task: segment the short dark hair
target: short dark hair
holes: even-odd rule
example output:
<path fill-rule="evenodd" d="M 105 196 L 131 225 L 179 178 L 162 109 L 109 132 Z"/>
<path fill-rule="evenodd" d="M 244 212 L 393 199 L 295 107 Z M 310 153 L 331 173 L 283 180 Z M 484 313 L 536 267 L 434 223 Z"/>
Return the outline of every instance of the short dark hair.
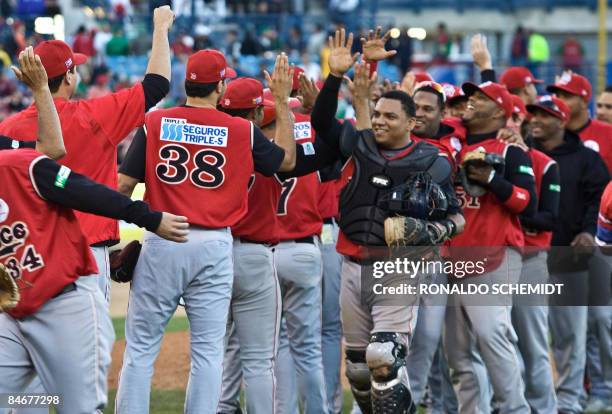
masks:
<path fill-rule="evenodd" d="M 48 80 L 48 85 L 51 93 L 56 93 L 59 89 L 62 83 L 65 78 L 67 72 L 63 74 L 49 79 Z M 73 66 L 72 68 L 67 71 L 73 73 L 75 72 L 75 67 Z"/>
<path fill-rule="evenodd" d="M 416 111 L 415 104 L 412 98 L 406 93 L 402 91 L 398 90 L 392 90 L 384 93 L 380 96 L 380 100 L 381 98 L 396 100 L 400 101 L 403 110 L 408 117 L 416 117 Z"/>
<path fill-rule="evenodd" d="M 612 93 L 612 85 L 607 85 L 604 90 L 604 92 L 611 93 Z"/>
<path fill-rule="evenodd" d="M 198 98 L 205 98 L 212 94 L 216 89 L 218 82 L 206 83 L 199 83 L 187 80 L 186 79 L 184 83 L 186 95 L 189 97 Z"/>
<path fill-rule="evenodd" d="M 425 92 L 430 93 L 436 96 L 438 104 L 438 106 L 441 110 L 445 108 L 445 97 L 439 92 L 432 87 L 430 86 L 424 86 L 414 91 L 414 95 L 419 92 Z"/>
<path fill-rule="evenodd" d="M 238 109 L 224 108 L 220 105 L 218 109 L 224 112 L 233 117 L 237 117 L 246 119 L 251 113 L 255 108 Z"/>
<path fill-rule="evenodd" d="M 522 89 L 523 88 L 508 88 L 509 93 L 513 95 L 519 95 L 521 93 Z"/>

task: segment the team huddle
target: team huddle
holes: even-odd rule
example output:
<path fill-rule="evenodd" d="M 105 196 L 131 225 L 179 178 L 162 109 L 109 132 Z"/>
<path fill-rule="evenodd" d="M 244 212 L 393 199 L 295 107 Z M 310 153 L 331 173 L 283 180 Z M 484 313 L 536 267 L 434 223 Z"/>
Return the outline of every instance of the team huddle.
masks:
<path fill-rule="evenodd" d="M 115 403 L 115 413 L 149 413 L 153 370 L 166 326 L 180 304 L 185 307 L 190 329 L 191 363 L 184 409 L 186 413 L 335 414 L 342 412 L 341 364 L 353 394 L 353 413 L 410 414 L 425 404 L 435 413 L 555 413 L 612 412 L 612 312 L 607 245 L 612 245 L 612 125 L 590 118 L 591 83 L 581 75 L 566 72 L 546 89 L 551 95 L 537 96 L 537 80 L 526 67 L 510 67 L 497 79 L 483 36 L 472 38 L 472 53 L 483 83 L 438 84 L 427 73 L 407 73 L 400 84 L 378 83 L 377 63 L 395 54 L 384 48 L 389 36 L 378 28 L 361 41 L 361 55 L 352 53 L 353 35 L 339 29 L 329 40 L 329 76 L 319 86 L 280 54 L 271 73 L 264 72 L 267 88 L 255 78 L 239 78 L 220 51 L 203 49 L 189 56 L 184 81 L 187 103 L 168 109 L 154 108 L 170 90 L 171 69 L 168 33 L 175 17 L 168 6 L 154 9 L 153 47 L 142 83 L 98 99 L 70 100 L 78 82 L 75 67 L 87 60 L 60 40 L 46 41 L 21 53 L 15 75 L 33 91 L 34 105 L 0 122 L 0 352 L 0 393 L 41 393 L 62 396 L 57 413 L 98 413 L 108 405 L 107 376 L 115 337 L 108 309 L 111 279 L 131 283 L 125 330 L 126 345 Z M 527 307 L 503 303 L 476 304 L 464 295 L 422 295 L 398 302 L 366 291 L 373 265 L 399 256 L 443 264 L 457 260 L 456 251 L 465 259 L 486 260 L 483 271 L 471 278 L 442 271 L 418 275 L 445 287 L 481 283 L 555 282 L 572 292 L 572 306 L 558 298 Z M 117 219 L 146 228 L 144 239 L 109 255 L 109 248 L 120 240 Z M 355 114 L 354 119 L 337 120 L 338 98 L 345 81 Z M 118 170 L 117 145 L 136 128 L 137 132 Z M 129 198 L 138 182 L 146 184 L 144 202 Z M 47 412 L 43 409 L 18 408 L 13 413 Z M 598 306 L 590 306 L 594 291 L 599 294 Z"/>

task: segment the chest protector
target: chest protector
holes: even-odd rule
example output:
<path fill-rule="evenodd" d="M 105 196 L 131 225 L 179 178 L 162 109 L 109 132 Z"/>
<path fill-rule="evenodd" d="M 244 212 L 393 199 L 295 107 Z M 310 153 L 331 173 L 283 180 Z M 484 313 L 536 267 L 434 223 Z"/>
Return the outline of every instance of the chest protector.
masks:
<path fill-rule="evenodd" d="M 354 172 L 352 178 L 342 191 L 340 198 L 340 216 L 339 225 L 343 233 L 356 244 L 371 246 L 386 246 L 384 232 L 384 220 L 396 214 L 418 218 L 433 220 L 445 217 L 448 199 L 437 183 L 448 177 L 441 177 L 432 168 L 439 155 L 437 148 L 425 142 L 416 142 L 404 156 L 388 159 L 381 155 L 373 137 L 364 134 L 360 136 L 352 154 L 354 165 Z"/>

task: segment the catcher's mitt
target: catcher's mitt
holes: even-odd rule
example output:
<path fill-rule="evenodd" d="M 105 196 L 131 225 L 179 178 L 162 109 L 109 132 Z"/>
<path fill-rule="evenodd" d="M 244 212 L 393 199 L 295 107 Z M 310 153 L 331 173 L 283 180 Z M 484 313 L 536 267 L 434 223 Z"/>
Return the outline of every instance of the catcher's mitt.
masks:
<path fill-rule="evenodd" d="M 450 236 L 449 232 L 450 230 L 446 228 L 443 230 L 431 222 L 415 218 L 398 216 L 398 217 L 387 218 L 384 223 L 385 238 L 387 245 L 392 247 L 401 246 L 433 246 L 438 245 L 444 241 Z"/>
<path fill-rule="evenodd" d="M 463 158 L 460 168 L 459 177 L 461 184 L 468 195 L 475 197 L 481 197 L 488 191 L 481 185 L 470 180 L 467 176 L 467 167 L 471 165 L 474 166 L 478 166 L 487 165 L 492 166 L 496 173 L 503 174 L 504 162 L 504 158 L 497 154 L 491 153 L 487 153 L 481 150 L 468 151 Z"/>
<path fill-rule="evenodd" d="M 139 241 L 132 241 L 121 250 L 111 252 L 109 256 L 110 262 L 110 276 L 113 281 L 120 283 L 126 283 L 132 280 L 134 272 L 142 246 Z"/>
<path fill-rule="evenodd" d="M 15 281 L 12 276 L 10 276 L 4 265 L 0 264 L 0 312 L 6 311 L 16 307 L 20 299 L 19 289 Z"/>

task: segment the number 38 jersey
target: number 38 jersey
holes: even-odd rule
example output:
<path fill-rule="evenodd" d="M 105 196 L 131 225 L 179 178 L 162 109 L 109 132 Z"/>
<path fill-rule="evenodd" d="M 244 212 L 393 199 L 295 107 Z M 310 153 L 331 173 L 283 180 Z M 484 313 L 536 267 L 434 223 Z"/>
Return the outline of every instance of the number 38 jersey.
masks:
<path fill-rule="evenodd" d="M 14 151 L 0 151 L 0 233 L 0 263 L 4 264 L 10 276 L 15 279 L 20 291 L 21 298 L 16 308 L 7 312 L 12 316 L 19 318 L 35 313 L 40 307 L 64 288 L 80 276 L 96 273 L 97 267 L 86 239 L 72 209 L 44 200 L 39 194 L 32 175 L 34 164 L 47 157 L 32 149 L 23 149 Z M 62 178 L 58 174 L 58 186 Z"/>
<path fill-rule="evenodd" d="M 320 179 L 316 171 L 301 177 L 288 178 L 281 183 L 281 192 L 277 210 L 280 228 L 280 240 L 291 240 L 320 234 L 323 220 L 320 213 L 318 202 Z M 310 121 L 310 116 L 294 112 L 295 119 L 294 130 L 294 136 L 296 140 L 296 145 L 302 145 L 307 156 L 315 150 L 313 145 L 315 134 Z"/>
<path fill-rule="evenodd" d="M 218 228 L 232 226 L 247 213 L 247 192 L 249 179 L 254 169 L 252 149 L 253 141 L 253 125 L 249 121 L 231 116 L 214 109 L 185 107 L 154 111 L 146 116 L 146 163 L 145 178 L 146 190 L 145 199 L 153 209 L 186 216 L 190 224 L 207 228 Z"/>

